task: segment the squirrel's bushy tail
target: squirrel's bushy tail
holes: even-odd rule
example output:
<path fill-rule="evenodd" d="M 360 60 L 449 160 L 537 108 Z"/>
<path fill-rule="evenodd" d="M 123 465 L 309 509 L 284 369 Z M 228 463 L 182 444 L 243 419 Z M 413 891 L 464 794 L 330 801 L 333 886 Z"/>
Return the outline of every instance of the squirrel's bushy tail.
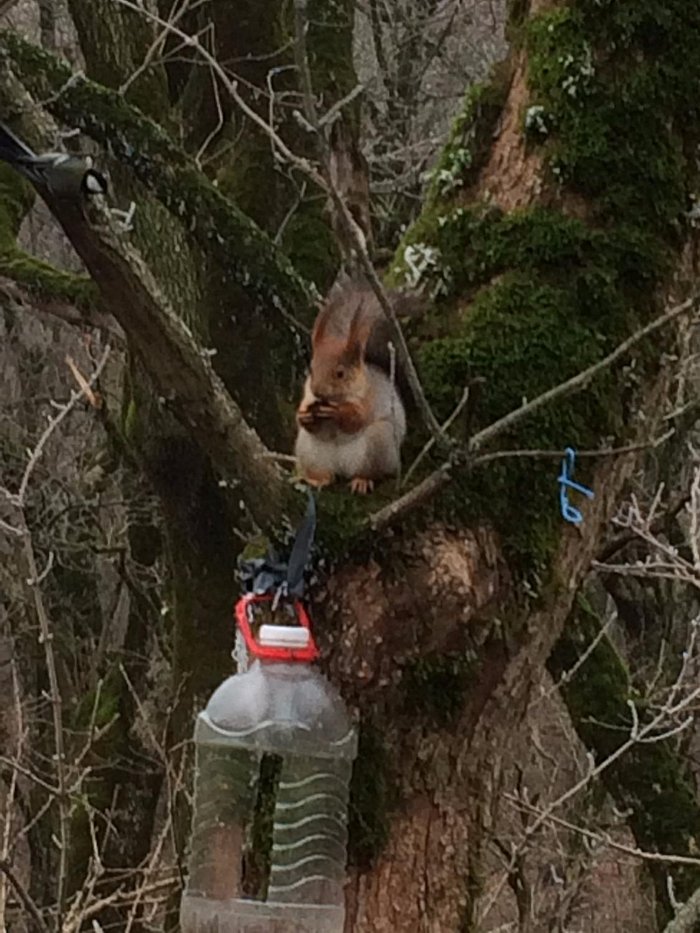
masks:
<path fill-rule="evenodd" d="M 364 356 L 366 362 L 377 367 L 391 377 L 393 368 L 395 382 L 404 404 L 410 408 L 412 401 L 410 386 L 398 354 L 394 354 L 394 362 L 392 368 L 392 354 L 390 348 L 392 341 L 391 327 L 376 296 L 369 283 L 364 277 L 341 275 L 336 281 L 326 297 L 324 306 L 340 337 L 342 330 L 359 310 L 371 325 Z M 421 318 L 426 313 L 426 301 L 424 297 L 414 292 L 390 289 L 386 291 L 400 323 L 406 324 Z"/>

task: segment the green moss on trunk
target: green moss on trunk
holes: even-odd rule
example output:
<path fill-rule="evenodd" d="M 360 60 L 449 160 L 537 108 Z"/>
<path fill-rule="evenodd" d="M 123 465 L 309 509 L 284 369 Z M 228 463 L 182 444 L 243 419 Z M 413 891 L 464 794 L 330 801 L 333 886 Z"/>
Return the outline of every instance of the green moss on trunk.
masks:
<path fill-rule="evenodd" d="M 70 68 L 55 57 L 9 32 L 2 35 L 5 53 L 30 91 L 40 97 L 49 99 L 47 107 L 54 116 L 82 130 L 109 149 L 110 154 L 131 168 L 136 176 L 190 232 L 203 251 L 229 275 L 231 282 L 240 285 L 255 299 L 255 311 L 268 314 L 270 309 L 302 318 L 309 316 L 310 297 L 304 283 L 256 225 L 207 181 L 180 147 L 174 143 L 162 128 L 130 106 L 119 94 L 87 80 L 74 77 Z M 284 326 L 285 342 L 289 342 L 289 331 Z"/>
<path fill-rule="evenodd" d="M 509 214 L 464 198 L 477 178 L 500 107 L 496 86 L 472 92 L 436 173 L 426 211 L 405 237 L 392 273 L 394 279 L 425 287 L 435 298 L 435 312 L 412 335 L 421 374 L 439 416 L 451 412 L 470 378 L 485 378 L 474 426 L 475 430 L 595 362 L 658 310 L 654 298 L 668 281 L 690 231 L 687 215 L 697 180 L 696 152 L 700 133 L 700 8 L 683 2 L 576 0 L 528 19 L 522 27 L 528 59 L 529 100 L 521 115 L 525 146 L 538 148 L 545 163 L 541 205 Z M 561 530 L 554 485 L 556 465 L 515 460 L 472 475 L 453 486 L 444 498 L 448 513 L 491 521 L 501 532 L 515 567 L 525 572 L 545 568 Z M 639 348 L 633 379 L 625 365 L 612 370 L 581 393 L 543 411 L 498 442 L 503 447 L 598 447 L 622 435 L 635 403 L 635 380 L 650 379 L 660 359 L 658 344 Z M 571 217 L 559 206 L 573 195 L 586 204 L 585 217 Z"/>

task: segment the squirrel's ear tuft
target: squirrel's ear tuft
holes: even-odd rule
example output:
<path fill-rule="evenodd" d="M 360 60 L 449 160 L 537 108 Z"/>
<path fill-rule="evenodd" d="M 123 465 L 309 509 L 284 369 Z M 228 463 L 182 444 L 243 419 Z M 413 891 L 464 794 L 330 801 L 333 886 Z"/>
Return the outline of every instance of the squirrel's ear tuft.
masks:
<path fill-rule="evenodd" d="M 330 319 L 330 308 L 326 306 L 320 310 L 317 316 L 313 327 L 311 339 L 314 348 L 323 341 L 327 330 Z"/>
<path fill-rule="evenodd" d="M 360 302 L 357 307 L 353 315 L 350 325 L 347 340 L 347 346 L 346 355 L 354 361 L 360 362 L 364 356 L 366 346 L 372 326 L 372 322 L 368 317 L 362 302 Z"/>

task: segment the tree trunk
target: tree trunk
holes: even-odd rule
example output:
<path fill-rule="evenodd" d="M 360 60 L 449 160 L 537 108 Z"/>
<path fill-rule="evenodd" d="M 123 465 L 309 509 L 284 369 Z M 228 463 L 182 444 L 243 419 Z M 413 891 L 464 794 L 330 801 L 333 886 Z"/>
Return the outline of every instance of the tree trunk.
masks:
<path fill-rule="evenodd" d="M 694 233 L 685 215 L 695 180 L 700 74 L 700 12 L 683 0 L 666 3 L 533 0 L 513 5 L 514 52 L 507 68 L 469 95 L 435 173 L 423 215 L 405 237 L 391 274 L 394 281 L 419 285 L 435 299 L 428 318 L 412 336 L 423 384 L 439 417 L 446 418 L 475 378 L 484 382 L 472 426 L 475 432 L 601 359 L 674 296 L 686 293 L 696 270 Z M 577 529 L 559 515 L 556 461 L 512 458 L 450 471 L 450 481 L 435 502 L 409 513 L 390 533 L 373 534 L 366 517 L 387 499 L 383 492 L 366 503 L 349 502 L 345 491 L 324 492 L 319 499 L 319 548 L 330 570 L 311 594 L 324 667 L 361 719 L 361 742 L 352 791 L 347 933 L 480 930 L 485 858 L 500 801 L 509 743 L 521 727 L 531 690 L 564 630 L 576 597 L 637 460 L 634 453 L 586 461 L 579 478 L 596 491 Z M 14 48 L 11 65 L 50 111 L 109 138 L 125 125 L 143 132 L 144 160 L 122 143 L 114 149 L 168 211 L 189 221 L 188 241 L 213 271 L 218 305 L 205 290 L 196 320 L 223 351 L 217 364 L 223 384 L 195 362 L 189 341 L 159 296 L 120 253 L 103 249 L 76 225 L 66 225 L 156 387 L 174 386 L 173 411 L 187 434 L 186 443 L 156 450 L 150 474 L 166 505 L 177 606 L 177 674 L 202 692 L 227 663 L 229 612 L 237 535 L 245 519 L 220 481 L 230 475 L 266 489 L 264 495 L 243 487 L 240 495 L 267 532 L 278 532 L 294 509 L 292 495 L 259 453 L 259 439 L 278 446 L 291 436 L 296 352 L 290 350 L 294 328 L 281 310 L 304 311 L 305 291 L 271 242 L 213 189 L 176 146 L 111 97 L 101 119 L 77 114 L 77 109 L 106 101 L 83 83 L 53 100 L 47 92 L 61 85 L 60 67 Z M 635 367 L 616 365 L 575 393 L 524 418 L 497 439 L 501 448 L 592 449 L 649 440 L 660 417 L 671 374 L 648 341 L 629 353 Z M 190 706 L 176 719 L 177 739 L 188 734 Z M 407 458 L 425 442 L 415 428 L 407 445 Z M 247 447 L 222 429 L 242 424 Z M 223 327 L 223 309 L 232 294 L 233 313 Z M 182 380 L 172 368 L 182 358 Z"/>

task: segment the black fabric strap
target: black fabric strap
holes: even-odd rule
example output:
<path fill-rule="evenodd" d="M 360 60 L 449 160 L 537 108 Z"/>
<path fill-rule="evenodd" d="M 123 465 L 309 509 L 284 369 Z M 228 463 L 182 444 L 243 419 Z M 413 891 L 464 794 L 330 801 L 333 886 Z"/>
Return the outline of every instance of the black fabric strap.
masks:
<path fill-rule="evenodd" d="M 304 572 L 308 562 L 314 539 L 316 524 L 316 507 L 313 495 L 309 493 L 305 516 L 299 526 L 288 562 L 286 580 L 288 594 L 298 597 L 303 596 L 304 586 Z"/>
<path fill-rule="evenodd" d="M 261 594 L 275 593 L 301 598 L 304 591 L 304 572 L 308 563 L 313 543 L 316 525 L 316 509 L 314 497 L 309 492 L 306 513 L 298 528 L 288 562 L 280 560 L 275 550 L 271 548 L 264 558 L 239 561 L 239 575 L 246 591 Z"/>

